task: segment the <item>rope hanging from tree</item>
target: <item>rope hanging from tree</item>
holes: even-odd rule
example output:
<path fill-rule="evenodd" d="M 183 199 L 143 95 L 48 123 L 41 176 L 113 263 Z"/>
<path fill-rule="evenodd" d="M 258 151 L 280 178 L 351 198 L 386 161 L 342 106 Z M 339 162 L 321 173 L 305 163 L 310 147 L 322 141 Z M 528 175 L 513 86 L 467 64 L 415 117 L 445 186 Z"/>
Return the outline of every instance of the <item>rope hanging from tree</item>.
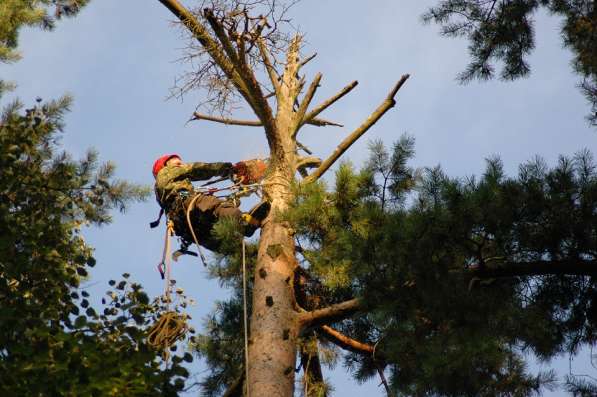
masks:
<path fill-rule="evenodd" d="M 160 314 L 158 321 L 152 326 L 148 332 L 147 341 L 152 348 L 162 351 L 162 357 L 164 361 L 168 361 L 170 347 L 185 335 L 188 329 L 185 318 L 174 310 L 170 310 L 171 296 L 171 284 L 170 238 L 174 233 L 174 226 L 171 220 L 168 219 L 163 252 L 162 260 L 158 266 L 160 272 L 165 281 L 165 286 L 163 298 L 166 303 L 166 311 Z"/>

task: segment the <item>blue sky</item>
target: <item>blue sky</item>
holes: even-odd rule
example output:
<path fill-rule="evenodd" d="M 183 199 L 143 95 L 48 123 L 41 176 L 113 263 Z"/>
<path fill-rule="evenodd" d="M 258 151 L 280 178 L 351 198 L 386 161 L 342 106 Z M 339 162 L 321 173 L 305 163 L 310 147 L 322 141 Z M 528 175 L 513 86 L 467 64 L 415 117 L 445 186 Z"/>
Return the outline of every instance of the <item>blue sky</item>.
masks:
<path fill-rule="evenodd" d="M 322 71 L 323 80 L 314 102 L 328 98 L 352 80 L 359 80 L 359 86 L 322 116 L 343 123 L 346 128 L 304 128 L 299 139 L 321 157 L 326 157 L 343 137 L 369 115 L 403 73 L 411 73 L 411 78 L 398 94 L 396 106 L 344 155 L 358 166 L 367 158 L 367 139 L 380 139 L 389 145 L 405 131 L 416 138 L 415 166 L 441 165 L 450 176 L 466 176 L 483 172 L 485 158 L 499 153 L 509 174 L 515 174 L 520 163 L 540 154 L 552 165 L 560 154 L 570 155 L 583 148 L 597 148 L 597 131 L 590 129 L 584 119 L 589 107 L 576 87 L 579 78 L 570 71 L 571 54 L 561 46 L 558 19 L 539 13 L 536 19 L 537 47 L 530 60 L 532 72 L 529 78 L 509 83 L 497 81 L 459 85 L 454 78 L 468 63 L 466 41 L 440 38 L 437 27 L 421 25 L 420 16 L 434 0 L 321 1 L 304 0 L 292 9 L 293 26 L 306 33 L 307 53 L 316 52 L 320 55 L 305 68 L 309 78 Z M 118 177 L 144 184 L 152 184 L 151 164 L 162 153 L 177 152 L 190 161 L 235 161 L 268 154 L 265 139 L 259 128 L 229 127 L 203 122 L 186 123 L 203 93 L 195 93 L 182 100 L 166 100 L 176 76 L 186 67 L 175 62 L 185 44 L 179 31 L 170 24 L 172 17 L 157 0 L 95 0 L 75 19 L 61 22 L 53 33 L 30 29 L 22 31 L 20 47 L 24 60 L 12 65 L 0 64 L 0 78 L 17 82 L 19 86 L 15 94 L 29 105 L 38 96 L 48 100 L 69 92 L 76 98 L 73 112 L 68 115 L 63 143 L 66 150 L 78 158 L 90 147 L 98 149 L 102 160 L 112 160 L 118 165 Z M 117 214 L 111 225 L 86 231 L 87 241 L 96 248 L 97 265 L 90 281 L 98 294 L 105 292 L 108 280 L 128 271 L 154 295 L 161 294 L 162 285 L 155 268 L 161 254 L 163 231 L 150 230 L 147 225 L 157 214 L 158 206 L 152 200 L 132 206 L 126 214 Z M 226 297 L 227 291 L 221 290 L 215 280 L 209 280 L 199 260 L 186 257 L 174 266 L 174 278 L 199 303 L 194 309 L 195 320 L 208 313 L 215 299 Z M 329 376 L 339 396 L 384 395 L 375 381 L 360 386 L 353 383 L 340 367 Z M 567 374 L 567 359 L 555 365 Z M 580 359 L 578 372 L 588 371 Z"/>

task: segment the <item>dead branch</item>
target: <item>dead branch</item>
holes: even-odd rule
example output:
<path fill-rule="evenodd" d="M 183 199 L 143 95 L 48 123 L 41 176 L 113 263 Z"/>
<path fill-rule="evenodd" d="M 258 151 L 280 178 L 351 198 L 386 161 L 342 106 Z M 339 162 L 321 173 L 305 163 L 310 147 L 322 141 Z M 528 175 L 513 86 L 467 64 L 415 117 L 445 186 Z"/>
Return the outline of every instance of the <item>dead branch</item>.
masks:
<path fill-rule="evenodd" d="M 362 124 L 346 138 L 340 143 L 332 155 L 325 160 L 320 167 L 311 174 L 305 181 L 308 183 L 316 180 L 323 175 L 340 156 L 373 125 L 391 108 L 396 104 L 394 97 L 398 91 L 409 77 L 407 73 L 401 77 L 401 78 L 390 92 L 384 101 L 366 120 L 363 124 Z"/>
<path fill-rule="evenodd" d="M 272 136 L 275 128 L 271 109 L 264 95 L 252 69 L 248 66 L 243 57 L 240 59 L 232 44 L 221 23 L 219 22 L 210 9 L 205 9 L 204 15 L 221 44 L 223 48 L 235 67 L 235 69 L 249 90 L 248 96 L 252 98 L 251 106 L 264 125 L 268 139 Z"/>
<path fill-rule="evenodd" d="M 303 150 L 303 151 L 309 155 L 312 155 L 313 153 L 310 149 L 300 142 L 298 141 L 296 141 L 296 144 L 298 148 Z"/>
<path fill-rule="evenodd" d="M 192 120 L 203 120 L 215 122 L 224 124 L 228 125 L 251 126 L 257 127 L 258 126 L 264 126 L 260 121 L 246 120 L 242 120 L 226 118 L 222 118 L 213 116 L 206 115 L 195 112 Z"/>
<path fill-rule="evenodd" d="M 306 124 L 312 125 L 320 127 L 325 126 L 331 126 L 344 127 L 344 125 L 330 121 L 323 119 L 318 118 L 314 118 L 314 119 L 308 121 Z"/>
<path fill-rule="evenodd" d="M 193 35 L 200 43 L 209 55 L 219 67 L 234 84 L 239 90 L 244 97 L 248 92 L 247 88 L 240 78 L 237 71 L 235 71 L 234 66 L 224 53 L 220 49 L 217 43 L 213 40 L 205 27 L 196 19 L 192 13 L 176 0 L 158 0 L 169 10 L 190 30 Z"/>
<path fill-rule="evenodd" d="M 279 75 L 275 69 L 271 61 L 269 52 L 267 48 L 264 43 L 262 38 L 257 40 L 257 44 L 264 64 L 266 68 L 268 74 L 274 90 L 274 94 L 277 95 L 280 90 Z"/>
<path fill-rule="evenodd" d="M 339 321 L 351 316 L 362 309 L 362 304 L 360 300 L 355 298 L 350 300 L 319 309 L 299 313 L 298 320 L 302 327 L 312 326 Z"/>
<path fill-rule="evenodd" d="M 318 167 L 321 163 L 321 159 L 317 157 L 313 156 L 310 156 L 306 157 L 299 157 L 297 162 L 296 167 L 298 170 L 310 168 L 314 168 Z"/>
<path fill-rule="evenodd" d="M 319 54 L 315 53 L 313 54 L 302 61 L 301 61 L 299 65 L 299 69 L 303 67 L 304 66 L 318 55 Z"/>
<path fill-rule="evenodd" d="M 201 24 L 193 14 L 189 11 L 177 0 L 158 0 L 168 9 L 188 28 L 209 55 L 231 81 L 259 118 L 264 126 L 268 140 L 274 139 L 274 131 L 275 127 L 272 112 L 251 69 L 239 62 L 230 42 L 218 20 L 209 12 L 205 13 L 207 19 L 222 45 L 221 47 L 211 36 L 206 27 Z"/>
<path fill-rule="evenodd" d="M 312 120 L 319 114 L 345 95 L 349 93 L 352 89 L 358 85 L 358 81 L 354 81 L 345 87 L 337 94 L 325 101 L 310 112 L 303 118 L 302 124 L 305 124 Z"/>
<path fill-rule="evenodd" d="M 263 122 L 256 120 L 243 120 L 220 117 L 212 116 L 195 112 L 194 111 L 192 120 L 202 120 L 220 123 L 228 125 L 234 125 L 245 126 L 258 127 L 263 126 Z M 342 126 L 342 125 L 322 119 L 315 119 L 308 123 L 315 126 Z M 297 146 L 298 146 L 304 149 L 305 147 L 297 142 Z M 305 150 L 307 153 L 311 154 L 309 150 Z"/>
<path fill-rule="evenodd" d="M 317 73 L 304 96 L 301 102 L 298 110 L 296 114 L 297 125 L 293 135 L 296 135 L 298 128 L 301 124 L 307 109 L 310 104 L 322 78 L 322 73 Z"/>

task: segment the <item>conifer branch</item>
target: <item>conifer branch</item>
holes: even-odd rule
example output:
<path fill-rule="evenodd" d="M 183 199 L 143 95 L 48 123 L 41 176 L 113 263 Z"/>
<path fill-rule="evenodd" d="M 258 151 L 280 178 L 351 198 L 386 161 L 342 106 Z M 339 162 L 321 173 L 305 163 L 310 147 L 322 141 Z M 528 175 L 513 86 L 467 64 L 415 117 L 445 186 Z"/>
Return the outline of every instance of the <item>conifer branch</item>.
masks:
<path fill-rule="evenodd" d="M 384 101 L 366 120 L 363 124 L 362 124 L 346 138 L 340 143 L 332 155 L 326 159 L 318 169 L 305 180 L 308 183 L 313 182 L 323 175 L 346 150 L 355 142 L 391 108 L 396 104 L 394 97 L 398 91 L 409 77 L 409 75 L 407 74 L 402 76 L 390 92 Z"/>
<path fill-rule="evenodd" d="M 327 325 L 322 325 L 319 330 L 323 336 L 331 342 L 344 349 L 353 352 L 363 354 L 370 356 L 375 352 L 378 357 L 379 357 L 379 352 L 376 352 L 374 346 L 369 344 L 358 341 L 342 333 Z"/>
<path fill-rule="evenodd" d="M 314 326 L 339 321 L 351 316 L 363 308 L 361 300 L 355 298 L 353 299 L 336 304 L 323 308 L 299 313 L 298 320 L 302 327 Z"/>
<path fill-rule="evenodd" d="M 243 370 L 240 376 L 235 379 L 225 392 L 222 397 L 242 397 L 243 395 L 243 387 L 245 375 L 244 366 L 243 364 Z"/>
<path fill-rule="evenodd" d="M 358 81 L 354 81 L 345 87 L 337 94 L 322 103 L 304 117 L 302 123 L 307 124 L 311 120 L 312 120 L 318 115 L 338 100 L 350 92 L 354 88 L 358 85 Z"/>
<path fill-rule="evenodd" d="M 499 278 L 549 275 L 566 275 L 597 276 L 597 260 L 579 260 L 549 261 L 511 262 L 505 262 L 498 265 L 494 265 L 490 266 L 486 265 L 467 270 L 472 275 L 479 278 Z"/>

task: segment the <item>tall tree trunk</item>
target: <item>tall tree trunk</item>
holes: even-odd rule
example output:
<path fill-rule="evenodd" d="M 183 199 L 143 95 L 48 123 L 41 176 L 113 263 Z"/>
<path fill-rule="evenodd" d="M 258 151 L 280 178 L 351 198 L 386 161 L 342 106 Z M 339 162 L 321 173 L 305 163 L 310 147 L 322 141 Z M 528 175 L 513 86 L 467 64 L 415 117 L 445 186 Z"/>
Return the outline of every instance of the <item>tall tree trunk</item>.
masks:
<path fill-rule="evenodd" d="M 292 229 L 289 224 L 281 219 L 280 215 L 286 211 L 293 197 L 291 186 L 294 179 L 296 156 L 296 144 L 293 134 L 296 127 L 293 108 L 298 90 L 298 84 L 293 69 L 298 50 L 298 39 L 294 50 L 289 50 L 287 69 L 283 78 L 285 83 L 278 95 L 278 109 L 275 126 L 274 136 L 268 137 L 271 152 L 269 173 L 264 182 L 264 197 L 271 202 L 270 214 L 262 227 L 254 283 L 249 352 L 249 395 L 253 397 L 258 396 L 281 396 L 288 397 L 293 395 L 297 342 L 299 331 L 298 313 L 294 293 L 294 273 L 298 264 L 295 258 L 295 248 Z"/>
<path fill-rule="evenodd" d="M 294 244 L 291 230 L 288 224 L 279 220 L 277 215 L 287 208 L 290 195 L 290 176 L 285 162 L 280 162 L 266 180 L 267 186 L 265 194 L 271 201 L 272 208 L 271 213 L 262 229 L 254 282 L 249 351 L 249 396 L 282 396 L 287 397 L 293 395 L 297 338 L 299 330 L 293 288 L 294 271 L 297 265 L 294 255 Z"/>

